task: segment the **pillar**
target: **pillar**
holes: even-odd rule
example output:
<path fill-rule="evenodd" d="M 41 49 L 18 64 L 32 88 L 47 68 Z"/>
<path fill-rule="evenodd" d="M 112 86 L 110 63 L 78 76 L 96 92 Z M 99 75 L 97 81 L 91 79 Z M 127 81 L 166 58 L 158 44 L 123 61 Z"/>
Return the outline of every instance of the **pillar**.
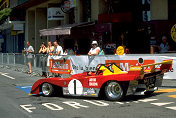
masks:
<path fill-rule="evenodd" d="M 30 43 L 34 48 L 35 44 L 35 11 L 33 10 L 27 10 L 26 13 L 26 19 L 25 34 L 25 40 L 30 42 Z"/>
<path fill-rule="evenodd" d="M 40 37 L 39 31 L 42 29 L 46 29 L 47 27 L 47 8 L 36 8 L 35 11 L 35 52 L 38 52 L 40 48 L 41 43 L 44 42 L 45 42 L 46 45 L 47 41 L 46 37 Z"/>

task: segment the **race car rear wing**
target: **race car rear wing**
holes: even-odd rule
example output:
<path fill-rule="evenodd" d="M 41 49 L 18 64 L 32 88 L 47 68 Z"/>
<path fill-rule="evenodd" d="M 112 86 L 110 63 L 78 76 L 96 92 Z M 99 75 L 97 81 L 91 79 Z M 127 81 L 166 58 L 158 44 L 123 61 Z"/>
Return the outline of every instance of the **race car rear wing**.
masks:
<path fill-rule="evenodd" d="M 163 62 L 159 63 L 148 64 L 146 65 L 136 66 L 130 67 L 129 72 L 139 71 L 138 72 L 140 71 L 140 75 L 143 75 L 156 72 L 160 71 L 161 73 L 165 73 L 172 69 L 172 66 L 173 60 L 164 60 Z"/>

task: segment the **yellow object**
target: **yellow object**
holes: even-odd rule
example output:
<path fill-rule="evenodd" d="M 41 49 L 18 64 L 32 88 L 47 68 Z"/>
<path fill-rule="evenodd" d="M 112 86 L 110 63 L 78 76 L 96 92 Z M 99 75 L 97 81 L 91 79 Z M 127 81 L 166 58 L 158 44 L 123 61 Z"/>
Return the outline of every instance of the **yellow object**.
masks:
<path fill-rule="evenodd" d="M 176 42 L 176 23 L 171 29 L 171 35 L 172 39 Z"/>
<path fill-rule="evenodd" d="M 101 66 L 99 70 L 102 70 L 103 71 L 103 75 L 107 75 L 118 74 L 123 74 L 128 72 L 124 71 L 123 71 L 120 69 L 114 64 L 113 65 L 112 63 L 111 68 L 106 67 L 103 65 Z M 110 69 L 111 69 L 111 70 L 110 71 Z"/>
<path fill-rule="evenodd" d="M 101 66 L 99 70 L 102 70 L 103 71 L 103 75 L 109 75 L 113 74 L 109 69 L 104 66 Z"/>
<path fill-rule="evenodd" d="M 89 94 L 92 96 L 96 96 L 98 94 Z"/>
<path fill-rule="evenodd" d="M 17 32 L 15 31 L 11 31 L 11 35 L 14 36 L 12 35 L 17 35 Z"/>
<path fill-rule="evenodd" d="M 130 67 L 129 71 L 140 71 L 141 70 L 141 66 L 134 66 Z"/>
<path fill-rule="evenodd" d="M 118 72 L 122 71 L 122 70 L 113 64 L 112 67 L 112 68 L 114 71 L 114 73 L 118 73 Z"/>
<path fill-rule="evenodd" d="M 124 47 L 123 46 L 119 46 L 116 50 L 116 54 L 119 55 L 123 55 L 125 51 L 124 52 Z"/>
<path fill-rule="evenodd" d="M 176 95 L 168 95 L 168 97 L 175 98 L 176 98 Z"/>
<path fill-rule="evenodd" d="M 160 89 L 157 91 L 154 92 L 157 93 L 167 93 L 172 92 L 176 92 L 176 89 Z"/>

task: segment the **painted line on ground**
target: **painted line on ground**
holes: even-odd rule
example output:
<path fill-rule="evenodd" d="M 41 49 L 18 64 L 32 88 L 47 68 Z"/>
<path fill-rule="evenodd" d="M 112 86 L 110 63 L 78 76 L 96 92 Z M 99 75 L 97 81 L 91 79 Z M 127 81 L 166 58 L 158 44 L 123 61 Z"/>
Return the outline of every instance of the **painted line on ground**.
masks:
<path fill-rule="evenodd" d="M 154 92 L 157 93 L 167 93 L 172 92 L 176 92 L 176 89 L 160 89 L 157 91 Z"/>
<path fill-rule="evenodd" d="M 174 103 L 175 102 L 165 102 L 163 103 L 149 103 L 157 106 L 162 106 Z"/>
<path fill-rule="evenodd" d="M 168 97 L 175 98 L 176 98 L 176 95 L 168 95 Z"/>
<path fill-rule="evenodd" d="M 7 74 L 9 73 L 4 73 L 0 72 L 0 75 L 4 76 L 13 80 L 15 79 L 15 78 L 8 75 Z"/>
<path fill-rule="evenodd" d="M 143 99 L 141 100 L 137 100 L 140 102 L 149 102 L 154 101 L 159 99 Z"/>
<path fill-rule="evenodd" d="M 176 106 L 171 106 L 173 107 L 166 107 L 167 109 L 176 110 Z"/>

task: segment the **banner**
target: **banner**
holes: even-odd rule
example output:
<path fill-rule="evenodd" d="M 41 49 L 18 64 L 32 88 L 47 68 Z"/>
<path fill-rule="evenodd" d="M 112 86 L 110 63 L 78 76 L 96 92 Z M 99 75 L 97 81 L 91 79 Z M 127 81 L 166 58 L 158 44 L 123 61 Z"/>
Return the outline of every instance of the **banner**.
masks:
<path fill-rule="evenodd" d="M 173 59 L 173 66 L 172 70 L 164 75 L 164 79 L 176 79 L 176 74 L 175 70 L 176 66 L 176 57 L 164 56 L 143 56 L 139 55 L 134 56 L 126 55 L 121 56 L 115 55 L 107 55 L 105 56 L 66 56 L 62 56 L 62 58 L 58 59 L 50 59 L 50 63 L 53 69 L 53 67 L 54 67 L 54 70 L 58 70 L 58 72 L 63 71 L 68 71 L 65 69 L 71 69 L 71 73 L 72 75 L 74 74 L 81 73 L 87 71 L 95 71 L 98 64 L 112 63 L 116 63 L 121 69 L 125 71 L 129 71 L 129 68 L 132 66 L 138 66 L 145 65 L 149 64 L 162 62 L 164 60 Z M 65 60 L 66 61 L 63 61 L 60 60 Z M 55 62 L 55 65 L 53 66 L 53 65 Z M 61 61 L 55 61 L 58 60 L 59 60 Z M 52 72 L 54 72 L 53 70 Z"/>

